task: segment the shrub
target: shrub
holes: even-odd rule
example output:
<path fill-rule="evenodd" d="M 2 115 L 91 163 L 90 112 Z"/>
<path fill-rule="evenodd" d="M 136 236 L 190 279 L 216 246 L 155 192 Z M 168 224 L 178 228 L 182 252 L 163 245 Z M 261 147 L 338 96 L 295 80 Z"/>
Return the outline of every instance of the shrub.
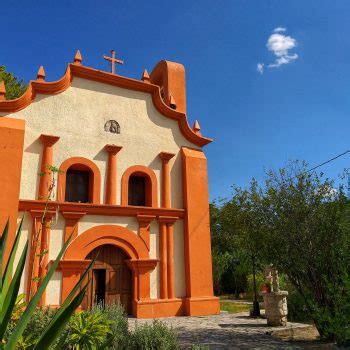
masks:
<path fill-rule="evenodd" d="M 68 328 L 68 343 L 76 349 L 88 349 L 101 346 L 107 341 L 109 337 L 112 337 L 112 329 L 113 321 L 106 318 L 103 312 L 99 311 L 92 312 L 86 311 L 81 311 L 73 316 L 70 321 Z"/>
<path fill-rule="evenodd" d="M 133 350 L 156 350 L 160 349 L 165 350 L 169 350 L 180 349 L 175 332 L 164 323 L 157 320 L 154 320 L 152 324 L 145 324 L 140 326 L 136 324 L 134 332 L 130 333 L 129 338 L 128 345 L 128 349 Z"/>
<path fill-rule="evenodd" d="M 94 306 L 91 311 L 93 313 L 102 313 L 103 317 L 107 320 L 113 321 L 110 326 L 113 336 L 113 340 L 111 344 L 112 348 L 126 349 L 126 345 L 128 336 L 128 323 L 125 311 L 122 305 L 118 303 L 113 304 L 104 306 L 99 304 Z"/>
<path fill-rule="evenodd" d="M 39 308 L 35 310 L 26 327 L 24 332 L 23 333 L 23 339 L 26 340 L 38 340 L 42 334 L 42 333 L 49 323 L 53 317 L 55 313 L 55 311 L 48 307 L 46 308 Z"/>

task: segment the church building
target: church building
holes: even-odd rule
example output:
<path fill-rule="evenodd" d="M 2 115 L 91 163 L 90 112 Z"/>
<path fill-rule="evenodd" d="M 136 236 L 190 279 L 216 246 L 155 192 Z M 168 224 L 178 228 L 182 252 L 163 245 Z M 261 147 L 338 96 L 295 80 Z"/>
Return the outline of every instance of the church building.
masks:
<path fill-rule="evenodd" d="M 10 231 L 6 255 L 14 241 L 19 219 L 24 216 L 19 252 L 29 240 L 26 266 L 22 278 L 20 291 L 30 298 L 35 292 L 48 267 L 56 257 L 65 241 L 72 239 L 41 300 L 41 305 L 55 307 L 63 302 L 93 258 L 98 257 L 90 273 L 89 287 L 81 308 L 87 308 L 97 302 L 108 304 L 120 301 L 128 314 L 139 318 L 218 314 L 219 302 L 213 293 L 208 190 L 207 161 L 202 148 L 213 140 L 202 136 L 197 120 L 192 128 L 188 124 L 186 109 L 185 69 L 181 64 L 162 60 L 156 65 L 150 74 L 145 69 L 140 80 L 128 78 L 115 73 L 115 63 L 123 63 L 113 55 L 103 57 L 111 62 L 111 72 L 85 67 L 79 50 L 59 81 L 47 82 L 43 66 L 39 69 L 36 80 L 31 81 L 25 93 L 19 99 L 7 100 L 4 82 L 0 82 L 0 232 L 10 216 Z M 37 236 L 40 247 L 35 246 Z"/>

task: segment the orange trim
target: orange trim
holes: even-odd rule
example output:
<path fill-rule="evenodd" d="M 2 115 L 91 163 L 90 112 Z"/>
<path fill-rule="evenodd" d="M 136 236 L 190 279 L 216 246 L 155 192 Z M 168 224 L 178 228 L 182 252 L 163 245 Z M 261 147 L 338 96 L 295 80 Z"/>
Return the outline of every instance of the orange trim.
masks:
<path fill-rule="evenodd" d="M 0 112 L 12 113 L 20 110 L 30 105 L 34 101 L 36 94 L 46 94 L 51 95 L 60 93 L 66 90 L 72 83 L 73 77 L 79 77 L 107 84 L 124 88 L 143 92 L 151 94 L 154 105 L 162 115 L 171 119 L 178 121 L 179 127 L 182 133 L 190 142 L 200 146 L 204 146 L 213 140 L 196 134 L 189 126 L 185 112 L 176 111 L 165 104 L 160 93 L 160 87 L 156 85 L 147 83 L 139 80 L 128 78 L 87 67 L 81 65 L 69 64 L 63 77 L 59 80 L 54 82 L 30 81 L 27 90 L 19 99 L 0 101 Z M 177 96 L 176 100 L 180 107 L 180 100 Z"/>
<path fill-rule="evenodd" d="M 158 188 L 157 179 L 155 174 L 153 170 L 145 166 L 140 165 L 136 165 L 128 168 L 124 173 L 121 180 L 121 188 L 122 186 L 121 193 L 122 194 L 121 201 L 121 205 L 128 206 L 128 201 L 129 179 L 132 174 L 133 175 L 144 176 L 148 180 L 146 183 L 146 206 L 155 208 L 158 207 Z"/>
<path fill-rule="evenodd" d="M 160 268 L 160 279 L 159 277 L 160 285 L 160 298 L 163 299 L 167 299 L 168 297 L 168 291 L 167 268 L 167 230 L 166 223 L 164 222 L 160 222 L 159 225 L 159 246 Z"/>
<path fill-rule="evenodd" d="M 58 268 L 62 273 L 62 278 L 61 299 L 61 303 L 63 303 L 76 284 L 79 280 L 82 273 L 85 271 L 91 260 L 87 260 L 63 260 L 59 262 Z"/>
<path fill-rule="evenodd" d="M 137 260 L 128 260 L 127 263 L 128 267 L 132 270 L 134 275 L 138 277 L 138 283 L 136 284 L 137 288 L 134 285 L 135 292 L 134 299 L 139 300 L 150 300 L 150 273 L 156 266 L 159 260 L 155 259 L 139 259 Z"/>
<path fill-rule="evenodd" d="M 147 300 L 134 302 L 135 316 L 138 318 L 153 318 L 177 316 L 196 316 L 218 314 L 220 311 L 219 299 L 216 297 L 207 297 L 205 298 L 180 298 Z"/>
<path fill-rule="evenodd" d="M 57 193 L 57 200 L 63 202 L 65 201 L 66 179 L 66 173 L 68 169 L 72 167 L 77 168 L 87 169 L 91 171 L 92 175 L 92 179 L 90 186 L 90 195 L 89 195 L 91 202 L 99 205 L 100 201 L 101 175 L 99 170 L 95 163 L 90 160 L 86 158 L 80 157 L 73 157 L 66 160 L 61 164 L 60 169 L 60 173 L 58 174 Z"/>
<path fill-rule="evenodd" d="M 187 210 L 184 222 L 184 239 L 185 261 L 186 287 L 186 295 L 190 298 L 208 298 L 213 296 L 212 273 L 212 265 L 210 231 L 209 208 L 208 186 L 207 175 L 207 163 L 205 155 L 202 151 L 185 148 L 183 147 L 182 152 L 183 189 L 184 205 Z"/>
<path fill-rule="evenodd" d="M 59 210 L 59 212 L 84 212 L 89 215 L 123 216 L 129 216 L 146 215 L 166 217 L 184 218 L 185 213 L 185 209 L 172 209 L 158 208 L 146 207 L 132 206 L 110 205 L 86 203 L 74 203 L 66 202 L 50 201 L 48 205 L 50 210 Z M 32 200 L 20 200 L 18 208 L 19 211 L 38 210 L 43 210 L 45 205 L 44 201 Z"/>
<path fill-rule="evenodd" d="M 139 223 L 139 229 L 138 233 L 145 243 L 148 249 L 149 251 L 150 249 L 150 225 L 152 221 L 156 218 L 156 216 L 148 215 L 137 215 L 137 219 Z"/>
<path fill-rule="evenodd" d="M 5 254 L 5 261 L 6 263 L 15 238 L 17 223 L 19 195 L 20 191 L 21 171 L 23 151 L 25 122 L 24 121 L 12 118 L 0 117 L 0 195 L 0 235 L 9 217 L 10 219 L 9 234 Z M 3 268 L 6 266 L 4 263 Z"/>
<path fill-rule="evenodd" d="M 218 314 L 220 313 L 220 305 L 219 298 L 217 297 L 212 296 L 210 297 L 196 297 L 186 298 L 184 301 L 185 311 L 186 315 L 195 316 L 209 315 Z"/>
<path fill-rule="evenodd" d="M 169 161 L 176 155 L 171 153 L 165 152 L 161 152 L 159 155 L 162 161 L 162 189 L 161 206 L 165 208 L 170 208 L 171 206 L 171 198 L 170 179 L 170 170 Z"/>
<path fill-rule="evenodd" d="M 76 238 L 78 235 L 78 225 L 80 218 L 84 216 L 87 213 L 83 212 L 61 212 L 62 215 L 65 219 L 65 231 L 64 242 L 66 242 L 73 233 L 72 240 Z"/>
<path fill-rule="evenodd" d="M 52 182 L 51 177 L 52 172 L 48 169 L 53 163 L 53 145 L 58 141 L 60 137 L 48 135 L 41 134 L 40 138 L 39 138 L 42 143 L 43 147 L 41 161 L 41 171 L 39 185 L 38 200 L 47 200 L 49 192 L 49 188 Z"/>
<path fill-rule="evenodd" d="M 150 75 L 151 83 L 155 84 L 159 86 L 163 89 L 165 102 L 169 107 L 173 107 L 180 112 L 186 113 L 186 86 L 185 69 L 183 65 L 178 63 L 162 60 L 156 65 Z"/>
<path fill-rule="evenodd" d="M 106 183 L 105 198 L 105 202 L 106 204 L 115 205 L 116 203 L 117 186 L 116 182 L 117 172 L 117 154 L 122 148 L 122 146 L 111 145 L 107 145 L 106 144 L 105 149 L 108 153 L 108 159 L 107 176 Z"/>
<path fill-rule="evenodd" d="M 174 291 L 174 237 L 173 239 L 174 232 L 173 223 L 168 223 L 167 226 L 167 270 L 168 292 L 168 298 L 172 300 L 175 296 Z"/>
<path fill-rule="evenodd" d="M 27 280 L 27 296 L 28 300 L 36 293 L 37 289 L 40 284 L 40 281 L 32 280 L 32 278 L 38 278 L 42 279 L 46 273 L 47 265 L 48 264 L 50 235 L 50 225 L 52 218 L 57 214 L 53 211 L 31 210 L 30 213 L 33 219 L 32 224 L 32 230 L 30 238 L 30 248 L 28 269 Z M 34 248 L 36 233 L 40 231 L 41 229 L 41 234 L 38 238 L 38 245 Z M 41 300 L 39 304 L 41 305 L 45 305 L 46 295 L 46 290 L 42 296 Z M 48 250 L 46 254 L 42 256 L 42 260 L 40 263 L 40 253 L 44 251 L 44 250 Z M 33 268 L 33 276 L 31 272 Z M 43 218 L 45 212 L 45 218 Z"/>
<path fill-rule="evenodd" d="M 145 301 L 139 301 L 135 302 L 135 317 L 140 318 L 155 318 L 177 316 L 181 316 L 185 315 L 184 299 L 180 298 L 176 298 L 174 299 L 153 299 Z"/>
<path fill-rule="evenodd" d="M 93 227 L 80 234 L 69 246 L 64 256 L 64 260 L 84 260 L 89 253 L 98 246 L 109 244 L 116 246 L 122 249 L 133 259 L 148 259 L 149 255 L 147 247 L 141 238 L 131 231 L 123 227 L 115 225 L 98 225 L 100 226 Z"/>

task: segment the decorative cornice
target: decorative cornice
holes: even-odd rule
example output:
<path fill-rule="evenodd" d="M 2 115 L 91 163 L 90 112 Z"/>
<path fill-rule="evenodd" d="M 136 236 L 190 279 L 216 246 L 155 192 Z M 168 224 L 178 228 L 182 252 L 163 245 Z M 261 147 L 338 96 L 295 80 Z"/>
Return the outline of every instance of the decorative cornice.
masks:
<path fill-rule="evenodd" d="M 88 215 L 124 216 L 132 216 L 136 217 L 139 215 L 147 215 L 183 219 L 185 214 L 185 209 L 174 209 L 146 207 L 132 206 L 110 205 L 87 203 L 77 203 L 65 202 L 49 201 L 48 206 L 49 210 L 55 213 L 57 209 L 61 213 L 63 212 L 80 213 L 84 212 Z M 43 211 L 46 203 L 40 200 L 19 200 L 19 211 Z"/>
<path fill-rule="evenodd" d="M 182 133 L 187 140 L 201 147 L 206 145 L 212 141 L 212 139 L 204 137 L 195 133 L 188 124 L 186 114 L 172 109 L 164 103 L 160 93 L 160 86 L 134 79 L 124 77 L 99 70 L 83 66 L 77 62 L 68 65 L 65 73 L 62 78 L 55 82 L 35 81 L 30 81 L 27 89 L 23 95 L 17 99 L 0 101 L 0 112 L 13 113 L 23 109 L 30 105 L 34 101 L 36 94 L 41 94 L 52 95 L 60 93 L 64 91 L 71 86 L 74 77 L 78 77 L 128 89 L 152 94 L 152 99 L 155 106 L 162 115 L 171 119 L 176 120 Z"/>
<path fill-rule="evenodd" d="M 154 215 L 145 215 L 139 214 L 141 215 L 137 215 L 137 219 L 139 223 L 149 223 L 155 219 L 157 217 Z"/>
<path fill-rule="evenodd" d="M 138 271 L 139 273 L 152 271 L 156 266 L 159 260 L 157 259 L 133 259 L 131 260 L 126 260 L 126 263 L 128 267 L 135 271 Z"/>
<path fill-rule="evenodd" d="M 34 218 L 38 218 L 38 217 L 42 218 L 45 214 L 45 218 L 50 220 L 58 213 L 54 210 L 49 210 L 45 211 L 44 208 L 42 210 L 40 209 L 29 209 L 29 211 L 32 217 Z M 46 204 L 41 201 L 44 205 L 43 204 L 43 208 L 45 205 Z"/>
<path fill-rule="evenodd" d="M 116 154 L 124 147 L 120 146 L 119 146 L 111 144 L 107 144 L 104 148 L 107 152 L 115 155 Z"/>
<path fill-rule="evenodd" d="M 170 216 L 160 216 L 159 215 L 158 220 L 161 223 L 165 223 L 169 224 L 174 223 L 177 221 L 178 217 Z"/>
<path fill-rule="evenodd" d="M 87 259 L 85 260 L 61 260 L 58 265 L 57 269 L 59 270 L 63 270 L 82 271 L 86 269 L 89 265 L 91 262 L 92 261 Z M 54 261 L 52 259 L 49 263 L 50 266 Z"/>
<path fill-rule="evenodd" d="M 69 212 L 63 211 L 65 212 L 61 212 L 62 216 L 67 220 L 78 220 L 85 215 L 86 215 L 86 212 Z"/>
<path fill-rule="evenodd" d="M 171 159 L 175 156 L 175 154 L 167 152 L 161 152 L 160 154 L 159 152 L 159 157 L 163 160 L 169 161 Z"/>
<path fill-rule="evenodd" d="M 57 136 L 41 134 L 40 137 L 39 137 L 42 143 L 43 144 L 47 146 L 52 146 L 61 138 Z"/>

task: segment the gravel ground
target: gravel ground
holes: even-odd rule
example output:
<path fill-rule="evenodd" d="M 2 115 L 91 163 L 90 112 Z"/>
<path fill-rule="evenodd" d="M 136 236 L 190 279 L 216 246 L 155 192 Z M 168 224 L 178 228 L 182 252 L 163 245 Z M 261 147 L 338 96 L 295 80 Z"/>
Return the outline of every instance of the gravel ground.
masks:
<path fill-rule="evenodd" d="M 159 319 L 171 327 L 177 332 L 180 343 L 183 348 L 187 348 L 194 344 L 206 345 L 211 349 L 335 349 L 336 347 L 330 344 L 321 343 L 315 340 L 318 334 L 316 329 L 311 325 L 296 323 L 289 323 L 287 327 L 267 327 L 265 319 L 259 318 L 258 319 L 250 318 L 247 313 L 231 314 L 223 312 L 219 315 L 195 317 L 181 317 L 163 318 Z M 132 330 L 135 326 L 135 323 L 142 324 L 146 322 L 152 322 L 152 319 L 137 320 L 130 317 L 129 326 Z"/>

